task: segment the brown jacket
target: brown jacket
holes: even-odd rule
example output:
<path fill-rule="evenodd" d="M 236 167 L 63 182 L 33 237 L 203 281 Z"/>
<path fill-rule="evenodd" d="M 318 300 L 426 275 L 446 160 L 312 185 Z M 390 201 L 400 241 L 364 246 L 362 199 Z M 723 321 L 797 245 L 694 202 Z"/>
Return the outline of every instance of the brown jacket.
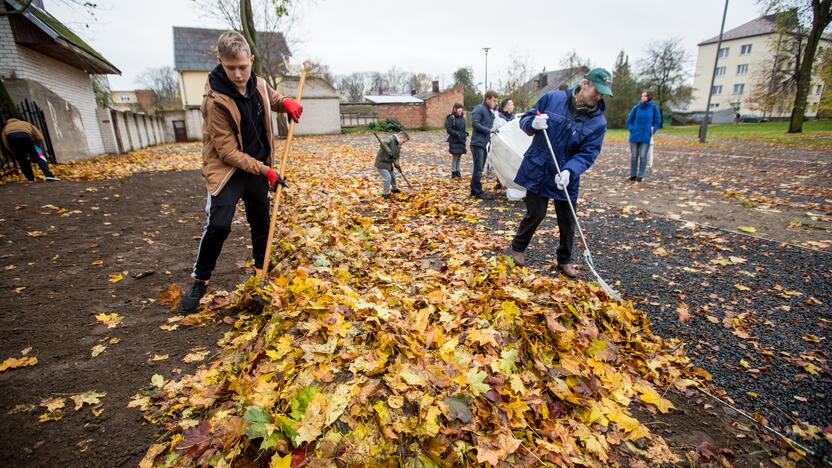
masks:
<path fill-rule="evenodd" d="M 240 169 L 253 174 L 264 174 L 271 165 L 273 148 L 269 145 L 268 165 L 241 151 L 243 144 L 240 128 L 241 114 L 233 98 L 213 90 L 206 81 L 204 98 L 201 108 L 204 120 L 203 127 L 203 164 L 202 173 L 210 194 L 215 196 L 219 193 L 236 170 Z M 271 123 L 271 111 L 283 112 L 283 98 L 280 93 L 270 88 L 262 78 L 256 77 L 256 87 L 264 109 L 263 114 L 269 142 L 273 141 L 273 129 Z"/>
<path fill-rule="evenodd" d="M 7 122 L 2 131 L 2 140 L 5 147 L 11 150 L 8 140 L 8 135 L 13 133 L 20 132 L 26 133 L 32 136 L 40 146 L 44 146 L 44 138 L 41 132 L 33 125 L 29 122 L 11 118 Z"/>

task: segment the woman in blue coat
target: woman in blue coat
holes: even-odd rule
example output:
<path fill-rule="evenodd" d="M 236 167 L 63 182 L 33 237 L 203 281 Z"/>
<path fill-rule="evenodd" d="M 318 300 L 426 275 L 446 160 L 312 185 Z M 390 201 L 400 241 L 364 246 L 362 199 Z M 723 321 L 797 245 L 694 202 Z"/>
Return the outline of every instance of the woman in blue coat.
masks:
<path fill-rule="evenodd" d="M 661 125 L 661 115 L 658 106 L 653 100 L 652 91 L 644 90 L 641 96 L 641 102 L 632 108 L 628 116 L 627 123 L 631 153 L 630 174 L 629 180 L 641 182 L 645 174 L 647 163 L 649 146 L 652 137 Z"/>

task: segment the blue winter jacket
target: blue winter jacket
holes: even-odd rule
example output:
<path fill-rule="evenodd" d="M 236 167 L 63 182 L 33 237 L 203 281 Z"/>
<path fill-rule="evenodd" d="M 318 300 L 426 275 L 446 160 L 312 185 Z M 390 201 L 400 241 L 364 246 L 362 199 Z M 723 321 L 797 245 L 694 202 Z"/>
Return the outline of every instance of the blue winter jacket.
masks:
<path fill-rule="evenodd" d="M 472 121 L 473 133 L 471 137 L 470 146 L 485 148 L 490 141 L 491 131 L 494 120 L 494 113 L 484 104 L 480 104 L 473 109 L 472 116 Z"/>
<path fill-rule="evenodd" d="M 556 169 L 543 133 L 532 128 L 531 124 L 538 111 L 549 115 L 547 131 L 561 170 L 570 170 L 570 182 L 567 188 L 572 202 L 577 200 L 580 184 L 580 175 L 592 165 L 600 152 L 607 125 L 604 113 L 605 106 L 604 101 L 600 101 L 596 109 L 588 114 L 573 115 L 574 109 L 572 98 L 575 88 L 563 91 L 552 91 L 541 97 L 534 107 L 520 117 L 520 127 L 528 134 L 534 137 L 531 145 L 526 152 L 514 182 L 524 187 L 529 191 L 543 197 L 559 200 L 566 200 L 564 193 L 556 187 L 555 181 Z"/>
<path fill-rule="evenodd" d="M 659 108 L 655 102 L 651 100 L 646 103 L 640 101 L 630 112 L 627 121 L 627 127 L 629 131 L 629 142 L 642 143 L 649 143 L 652 135 L 651 128 L 654 132 L 658 130 L 661 124 L 661 116 Z"/>

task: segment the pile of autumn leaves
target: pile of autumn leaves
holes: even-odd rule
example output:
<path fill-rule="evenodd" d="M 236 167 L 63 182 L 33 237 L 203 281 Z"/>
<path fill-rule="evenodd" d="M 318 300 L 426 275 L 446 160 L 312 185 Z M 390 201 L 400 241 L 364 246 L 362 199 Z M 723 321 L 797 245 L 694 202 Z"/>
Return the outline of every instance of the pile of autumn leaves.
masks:
<path fill-rule="evenodd" d="M 278 467 L 299 466 L 441 466 L 469 464 L 525 466 L 618 463 L 624 455 L 654 465 L 675 460 L 663 440 L 635 418 L 630 409 L 637 401 L 664 413 L 673 406 L 663 395 L 671 385 L 683 390 L 695 384 L 682 375 L 688 363 L 678 343 L 668 343 L 653 335 L 645 313 L 613 301 L 594 285 L 538 275 L 524 268 L 512 268 L 506 256 L 492 256 L 498 242 L 477 226 L 477 209 L 464 206 L 464 191 L 439 180 L 393 202 L 380 200 L 376 180 L 354 176 L 370 165 L 371 156 L 346 147 L 332 147 L 325 165 L 318 155 L 304 154 L 281 215 L 283 223 L 277 236 L 272 280 L 261 290 L 251 279 L 220 312 L 237 320 L 220 343 L 221 351 L 214 362 L 179 380 L 166 381 L 137 399 L 148 420 L 165 424 L 169 437 L 149 450 L 145 459 L 158 465 L 228 465 L 247 462 Z"/>

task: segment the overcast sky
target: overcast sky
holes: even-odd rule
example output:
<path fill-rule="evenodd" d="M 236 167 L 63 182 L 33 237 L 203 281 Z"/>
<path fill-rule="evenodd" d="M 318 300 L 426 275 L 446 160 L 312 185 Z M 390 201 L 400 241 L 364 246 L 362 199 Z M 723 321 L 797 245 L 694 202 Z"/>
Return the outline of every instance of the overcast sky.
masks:
<path fill-rule="evenodd" d="M 292 0 L 301 3 L 300 18 L 293 34 L 303 42 L 293 51 L 294 59 L 310 58 L 330 66 L 335 75 L 361 71 L 384 71 L 394 65 L 406 71 L 426 73 L 442 77 L 443 84 L 448 84 L 454 70 L 462 66 L 473 66 L 477 82 L 484 80 L 484 47 L 492 47 L 488 57 L 489 81 L 494 88 L 506 71 L 512 54 L 528 55 L 535 68 L 557 69 L 562 55 L 573 49 L 591 60 L 593 65 L 611 68 L 619 50 L 624 50 L 636 63 L 651 41 L 673 37 L 680 38 L 690 54 L 692 70 L 698 42 L 718 34 L 723 6 L 723 0 L 628 0 L 561 1 L 545 0 L 526 2 L 488 0 L 444 1 L 437 0 L 405 1 L 335 0 Z M 145 68 L 173 65 L 172 26 L 223 27 L 220 23 L 205 18 L 195 7 L 193 0 L 97 0 L 96 20 L 85 26 L 85 17 L 59 0 L 45 0 L 46 9 L 70 26 L 122 71 L 122 76 L 109 76 L 113 90 L 138 88 L 136 78 Z M 735 27 L 761 15 L 757 0 L 730 0 L 725 30 Z"/>

